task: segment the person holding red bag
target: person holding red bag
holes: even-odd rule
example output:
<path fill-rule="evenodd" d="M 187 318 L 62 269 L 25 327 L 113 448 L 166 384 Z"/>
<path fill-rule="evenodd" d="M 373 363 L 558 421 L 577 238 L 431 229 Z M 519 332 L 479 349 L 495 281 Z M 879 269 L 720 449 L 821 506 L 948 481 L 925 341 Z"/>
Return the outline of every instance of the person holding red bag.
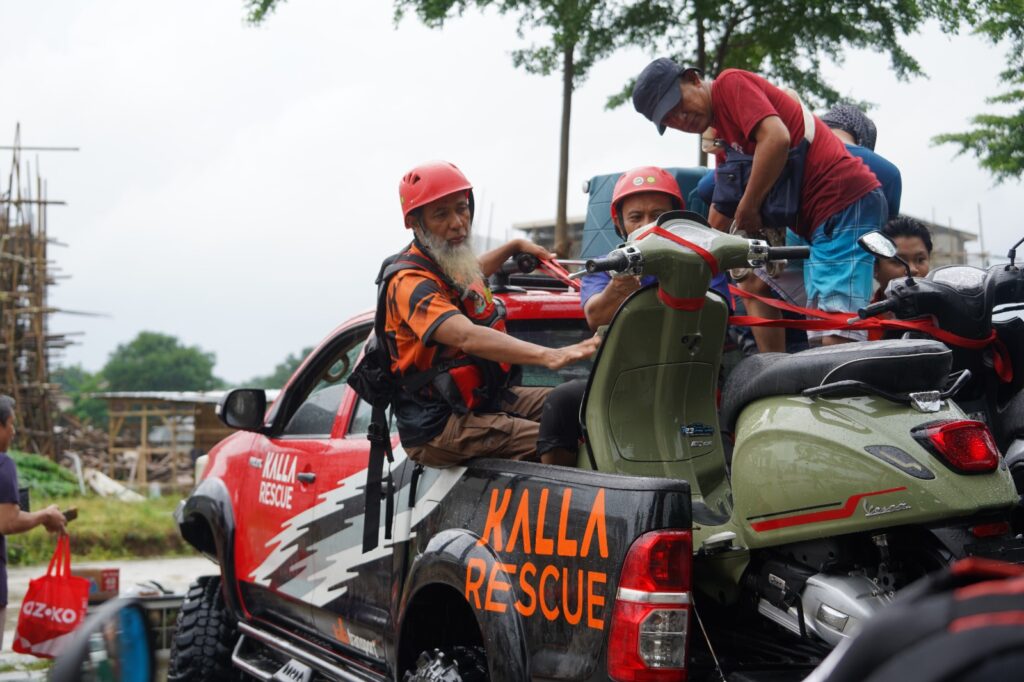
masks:
<path fill-rule="evenodd" d="M 26 532 L 42 524 L 51 533 L 66 534 L 66 521 L 64 515 L 55 504 L 37 512 L 26 512 L 21 510 L 19 503 L 17 472 L 14 461 L 7 453 L 15 433 L 15 401 L 7 395 L 0 395 L 0 642 L 2 642 L 8 600 L 6 536 Z"/>

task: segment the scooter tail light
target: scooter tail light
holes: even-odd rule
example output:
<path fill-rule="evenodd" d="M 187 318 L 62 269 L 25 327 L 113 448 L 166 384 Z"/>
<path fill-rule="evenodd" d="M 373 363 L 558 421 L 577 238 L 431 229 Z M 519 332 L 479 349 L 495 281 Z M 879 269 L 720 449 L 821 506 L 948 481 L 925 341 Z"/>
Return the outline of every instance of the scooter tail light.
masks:
<path fill-rule="evenodd" d="M 987 426 L 982 422 L 970 420 L 957 420 L 955 421 L 934 422 L 917 427 L 911 431 L 914 438 L 927 449 L 937 455 L 951 468 L 962 473 L 988 473 L 996 470 L 999 464 L 999 454 L 993 437 Z"/>
<path fill-rule="evenodd" d="M 624 562 L 612 615 L 607 646 L 608 677 L 616 682 L 684 682 L 687 678 L 688 639 L 690 623 L 690 599 L 692 555 L 692 534 L 688 531 L 666 531 L 648 532 L 633 543 Z"/>
<path fill-rule="evenodd" d="M 1010 533 L 1011 527 L 1007 521 L 978 524 L 970 527 L 969 530 L 974 537 L 979 538 L 999 537 Z"/>

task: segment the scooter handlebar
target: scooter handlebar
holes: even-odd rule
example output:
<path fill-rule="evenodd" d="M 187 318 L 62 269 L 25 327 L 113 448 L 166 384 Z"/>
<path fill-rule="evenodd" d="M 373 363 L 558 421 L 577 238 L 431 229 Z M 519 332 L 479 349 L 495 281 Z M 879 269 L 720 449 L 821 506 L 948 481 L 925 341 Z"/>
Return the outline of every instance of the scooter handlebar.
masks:
<path fill-rule="evenodd" d="M 896 299 L 887 299 L 879 302 L 870 304 L 867 306 L 858 310 L 858 315 L 861 319 L 865 319 L 895 310 L 898 303 Z"/>
<path fill-rule="evenodd" d="M 782 246 L 778 247 L 768 247 L 767 260 L 771 261 L 780 260 L 801 260 L 809 258 L 810 250 L 808 246 Z"/>
<path fill-rule="evenodd" d="M 587 273 L 591 273 L 613 271 L 625 271 L 629 266 L 629 261 L 626 255 L 620 251 L 616 250 L 606 257 L 586 260 L 585 267 Z"/>
<path fill-rule="evenodd" d="M 502 264 L 501 271 L 506 274 L 529 274 L 535 271 L 539 266 L 539 259 L 532 255 L 527 253 L 520 252 Z"/>

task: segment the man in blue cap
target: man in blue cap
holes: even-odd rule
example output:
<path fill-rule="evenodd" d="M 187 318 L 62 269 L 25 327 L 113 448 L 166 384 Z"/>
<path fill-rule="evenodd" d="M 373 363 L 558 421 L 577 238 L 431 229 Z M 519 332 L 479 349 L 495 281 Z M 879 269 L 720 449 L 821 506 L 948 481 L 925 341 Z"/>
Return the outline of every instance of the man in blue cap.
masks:
<path fill-rule="evenodd" d="M 654 123 L 661 135 L 668 127 L 698 135 L 712 126 L 727 148 L 753 156 L 751 172 L 732 219 L 737 229 L 751 235 L 763 232 L 762 204 L 785 167 L 790 150 L 809 139 L 800 189 L 799 215 L 791 230 L 811 244 L 811 255 L 805 265 L 805 285 L 810 307 L 830 311 L 853 311 L 868 304 L 872 289 L 872 257 L 857 246 L 857 237 L 883 226 L 888 211 L 878 180 L 860 159 L 854 158 L 824 124 L 788 94 L 756 74 L 732 68 L 723 72 L 713 81 L 704 79 L 700 69 L 681 66 L 668 58 L 656 59 L 641 72 L 633 92 L 634 108 Z M 809 333 L 810 341 L 828 344 L 864 339 L 863 331 L 835 330 Z"/>

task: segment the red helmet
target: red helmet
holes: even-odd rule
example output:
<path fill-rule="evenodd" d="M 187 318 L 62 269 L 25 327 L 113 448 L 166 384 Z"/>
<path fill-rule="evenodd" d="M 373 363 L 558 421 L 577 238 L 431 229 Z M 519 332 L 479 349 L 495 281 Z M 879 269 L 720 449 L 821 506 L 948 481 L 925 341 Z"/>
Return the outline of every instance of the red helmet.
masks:
<path fill-rule="evenodd" d="M 404 175 L 399 186 L 400 198 L 403 216 L 407 216 L 410 212 L 445 196 L 460 191 L 468 191 L 471 217 L 474 206 L 472 185 L 459 169 L 452 163 L 440 161 L 426 163 L 416 167 Z"/>
<path fill-rule="evenodd" d="M 647 192 L 660 192 L 668 195 L 672 198 L 674 206 L 678 209 L 685 209 L 685 203 L 678 184 L 674 176 L 660 167 L 650 166 L 633 168 L 620 176 L 615 185 L 610 208 L 613 223 L 618 234 L 625 239 L 623 222 L 620 213 L 621 202 L 630 195 Z"/>

